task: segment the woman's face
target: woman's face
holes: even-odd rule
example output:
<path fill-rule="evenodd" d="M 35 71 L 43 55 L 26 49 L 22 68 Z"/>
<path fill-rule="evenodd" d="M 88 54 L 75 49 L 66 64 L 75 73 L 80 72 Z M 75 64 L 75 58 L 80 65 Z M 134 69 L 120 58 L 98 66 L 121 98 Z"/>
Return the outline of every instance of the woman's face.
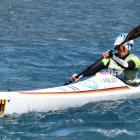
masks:
<path fill-rule="evenodd" d="M 119 46 L 118 48 L 118 52 L 121 57 L 126 57 L 124 56 L 128 55 L 128 49 L 123 46 Z"/>

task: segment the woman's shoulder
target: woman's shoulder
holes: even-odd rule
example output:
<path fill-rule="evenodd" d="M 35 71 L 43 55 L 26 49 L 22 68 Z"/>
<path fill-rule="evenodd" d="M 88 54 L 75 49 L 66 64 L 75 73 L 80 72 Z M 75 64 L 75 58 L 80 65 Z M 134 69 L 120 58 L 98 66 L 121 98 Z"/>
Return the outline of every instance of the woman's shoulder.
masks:
<path fill-rule="evenodd" d="M 132 61 L 137 65 L 135 66 L 140 67 L 140 60 L 138 56 L 134 54 L 130 54 L 127 58 L 127 61 Z"/>
<path fill-rule="evenodd" d="M 139 59 L 139 57 L 135 54 L 130 54 L 129 53 L 128 58 L 135 58 Z"/>

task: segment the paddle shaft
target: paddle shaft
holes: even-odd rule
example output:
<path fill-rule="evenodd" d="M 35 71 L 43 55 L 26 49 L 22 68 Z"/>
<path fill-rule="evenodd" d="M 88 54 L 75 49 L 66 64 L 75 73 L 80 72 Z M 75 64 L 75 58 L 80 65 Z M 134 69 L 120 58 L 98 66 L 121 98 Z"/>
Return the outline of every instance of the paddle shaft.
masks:
<path fill-rule="evenodd" d="M 77 75 L 77 79 L 78 77 L 79 79 L 83 77 L 82 75 L 94 65 L 95 65 L 100 62 L 102 62 L 100 61 L 104 58 L 102 57 L 99 58 L 99 59 L 89 66 L 84 70 Z M 67 85 L 73 82 L 74 81 L 70 80 L 63 85 Z"/>

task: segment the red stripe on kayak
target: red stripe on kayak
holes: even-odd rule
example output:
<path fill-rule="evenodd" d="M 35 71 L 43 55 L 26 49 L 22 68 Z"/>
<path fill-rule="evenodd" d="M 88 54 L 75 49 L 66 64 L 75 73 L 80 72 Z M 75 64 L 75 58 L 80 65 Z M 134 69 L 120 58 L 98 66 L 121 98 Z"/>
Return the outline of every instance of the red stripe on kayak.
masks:
<path fill-rule="evenodd" d="M 39 91 L 30 91 L 20 92 L 18 93 L 25 94 L 34 94 L 32 95 L 37 94 L 46 94 L 50 95 L 63 94 L 92 94 L 102 92 L 111 92 L 109 91 L 115 92 L 125 90 L 129 90 L 130 88 L 126 86 L 124 87 L 119 87 L 104 89 L 93 90 L 83 91 L 78 91 L 64 92 L 53 92 Z"/>

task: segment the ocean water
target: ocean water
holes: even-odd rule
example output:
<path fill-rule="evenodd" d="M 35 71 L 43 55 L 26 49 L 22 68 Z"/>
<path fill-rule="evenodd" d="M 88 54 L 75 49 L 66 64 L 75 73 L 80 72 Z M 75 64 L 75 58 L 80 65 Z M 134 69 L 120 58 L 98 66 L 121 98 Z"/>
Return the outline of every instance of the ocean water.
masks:
<path fill-rule="evenodd" d="M 78 73 L 96 60 L 101 57 L 103 51 L 113 48 L 113 43 L 116 36 L 121 32 L 129 32 L 131 29 L 140 24 L 140 1 L 136 0 L 111 0 L 107 1 L 103 0 L 44 0 L 1 0 L 0 3 L 0 87 L 1 91 L 6 91 L 9 89 L 13 91 L 40 89 L 49 87 L 60 86 L 67 82 L 70 76 L 74 73 Z M 5 140 L 47 140 L 75 140 L 79 139 L 84 140 L 136 140 L 140 139 L 140 99 L 133 100 L 107 101 L 87 104 L 78 108 L 70 108 L 65 110 L 50 112 L 44 112 L 40 113 L 36 112 L 18 115 L 10 115 L 0 118 L 0 139 Z M 140 39 L 136 39 L 133 51 L 135 53 L 140 57 Z"/>

